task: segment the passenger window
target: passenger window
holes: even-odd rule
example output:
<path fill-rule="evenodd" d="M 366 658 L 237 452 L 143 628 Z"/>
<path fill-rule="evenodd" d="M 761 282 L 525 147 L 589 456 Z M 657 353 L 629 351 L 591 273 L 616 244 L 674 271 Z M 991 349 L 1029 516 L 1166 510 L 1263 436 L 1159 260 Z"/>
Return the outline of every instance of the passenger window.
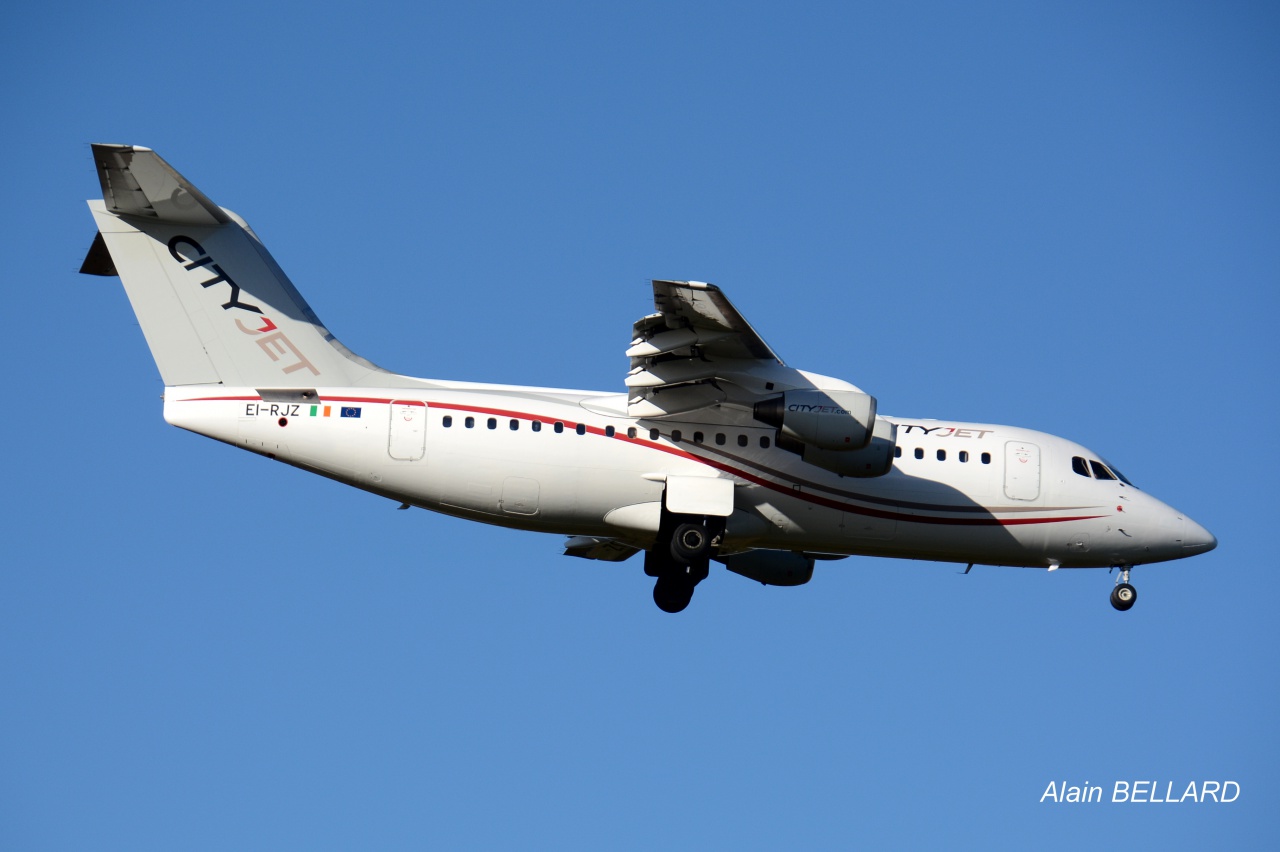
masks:
<path fill-rule="evenodd" d="M 901 458 L 902 454 L 902 448 L 899 446 L 895 446 L 894 453 L 894 458 Z"/>
<path fill-rule="evenodd" d="M 531 424 L 531 429 L 533 432 L 537 432 L 541 431 L 542 424 L 541 421 L 534 420 Z"/>
<path fill-rule="evenodd" d="M 958 453 L 958 458 L 961 463 L 967 463 L 969 460 L 969 452 L 963 450 Z"/>
<path fill-rule="evenodd" d="M 699 444 L 704 443 L 704 434 L 700 431 L 695 431 L 693 437 L 694 443 Z"/>
<path fill-rule="evenodd" d="M 1095 477 L 1100 480 L 1115 480 L 1116 478 L 1106 467 L 1096 460 L 1090 460 L 1090 464 L 1092 468 Z"/>
<path fill-rule="evenodd" d="M 726 441 L 726 436 L 722 433 L 717 433 L 715 439 L 715 443 L 718 445 L 724 445 Z"/>
<path fill-rule="evenodd" d="M 655 428 L 651 428 L 649 431 L 649 439 L 652 441 L 657 441 L 660 436 L 659 430 Z"/>
<path fill-rule="evenodd" d="M 981 463 L 985 465 L 991 463 L 991 455 L 988 451 L 981 454 Z"/>
<path fill-rule="evenodd" d="M 767 436 L 762 436 L 759 441 L 760 447 L 766 449 L 770 447 L 770 438 Z"/>
<path fill-rule="evenodd" d="M 938 449 L 936 453 L 937 460 L 942 461 L 946 460 L 946 449 Z"/>
<path fill-rule="evenodd" d="M 749 441 L 747 435 L 743 434 L 739 434 L 737 441 L 739 447 L 746 447 Z"/>
<path fill-rule="evenodd" d="M 576 425 L 575 430 L 576 434 L 580 435 L 584 435 L 586 433 L 586 429 L 585 424 L 580 423 Z"/>
<path fill-rule="evenodd" d="M 445 415 L 442 420 L 442 424 L 444 428 L 451 428 L 453 419 L 451 415 Z"/>
<path fill-rule="evenodd" d="M 629 427 L 627 431 L 627 438 L 633 439 L 637 438 L 637 429 L 634 427 Z"/>
<path fill-rule="evenodd" d="M 918 460 L 922 460 L 924 457 L 924 452 L 923 448 L 916 447 L 914 451 L 914 457 Z"/>
<path fill-rule="evenodd" d="M 554 431 L 558 434 L 564 432 L 564 423 L 560 421 L 556 421 L 553 427 Z"/>
<path fill-rule="evenodd" d="M 672 442 L 680 442 L 681 440 L 682 434 L 681 430 L 673 430 L 670 437 Z"/>
<path fill-rule="evenodd" d="M 605 430 L 605 437 L 613 437 L 615 434 L 615 427 L 608 425 Z"/>
<path fill-rule="evenodd" d="M 469 429 L 474 427 L 475 423 L 474 417 L 469 416 L 465 418 L 465 427 Z"/>
<path fill-rule="evenodd" d="M 509 423 L 509 428 L 513 431 L 517 431 L 519 427 L 519 421 L 516 419 L 511 419 Z"/>
<path fill-rule="evenodd" d="M 497 421 L 496 418 L 488 418 L 487 423 L 487 427 L 491 430 L 496 429 L 497 425 Z"/>
<path fill-rule="evenodd" d="M 1091 479 L 1091 476 L 1087 463 L 1082 457 L 1076 456 L 1072 458 L 1072 470 L 1077 474 Z"/>

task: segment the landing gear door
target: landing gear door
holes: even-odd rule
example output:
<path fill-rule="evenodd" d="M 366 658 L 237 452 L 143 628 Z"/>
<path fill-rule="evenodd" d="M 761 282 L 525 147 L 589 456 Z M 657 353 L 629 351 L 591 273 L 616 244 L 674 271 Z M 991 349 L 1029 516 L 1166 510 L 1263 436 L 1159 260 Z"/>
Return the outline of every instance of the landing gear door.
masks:
<path fill-rule="evenodd" d="M 390 404 L 390 422 L 388 444 L 389 455 L 394 459 L 410 461 L 420 460 L 424 456 L 427 406 L 422 401 L 395 400 Z"/>
<path fill-rule="evenodd" d="M 1008 499 L 1030 501 L 1038 499 L 1040 492 L 1040 451 L 1037 445 L 1025 442 L 1010 441 L 1006 443 L 1005 458 L 1005 493 Z"/>
<path fill-rule="evenodd" d="M 672 513 L 718 517 L 726 517 L 732 514 L 734 507 L 734 484 L 732 480 L 708 477 L 668 476 L 666 480 L 665 501 L 667 510 Z"/>

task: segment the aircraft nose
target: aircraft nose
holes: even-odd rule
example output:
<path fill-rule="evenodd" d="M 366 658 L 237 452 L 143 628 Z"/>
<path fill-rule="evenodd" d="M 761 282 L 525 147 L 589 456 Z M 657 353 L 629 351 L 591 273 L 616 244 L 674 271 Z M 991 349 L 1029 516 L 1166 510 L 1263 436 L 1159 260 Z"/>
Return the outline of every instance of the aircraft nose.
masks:
<path fill-rule="evenodd" d="M 1183 551 L 1187 555 L 1193 555 L 1210 551 L 1216 548 L 1218 539 L 1202 526 L 1184 515 L 1182 534 Z"/>

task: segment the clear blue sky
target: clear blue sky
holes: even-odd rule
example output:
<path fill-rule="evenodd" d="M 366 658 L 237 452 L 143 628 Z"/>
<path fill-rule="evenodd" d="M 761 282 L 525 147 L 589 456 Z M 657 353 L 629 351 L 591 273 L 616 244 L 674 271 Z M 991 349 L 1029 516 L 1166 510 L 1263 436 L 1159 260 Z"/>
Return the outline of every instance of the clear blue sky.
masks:
<path fill-rule="evenodd" d="M 0 23 L 6 150 L 4 361 L 8 366 L 3 567 L 0 571 L 0 848 L 18 850 L 597 848 L 1272 848 L 1280 831 L 1275 527 L 1280 186 L 1280 12 L 1265 3 L 853 4 L 224 4 L 21 4 Z M 164 425 L 158 376 L 118 282 L 75 274 L 95 231 L 83 202 L 98 193 L 88 142 L 150 145 L 218 202 L 247 217 L 329 327 L 350 347 L 392 370 L 433 377 L 621 390 L 631 322 L 651 309 L 650 277 L 716 281 L 790 365 L 844 377 L 876 394 L 885 413 L 1019 424 L 1071 437 L 1103 453 L 1144 488 L 1205 524 L 1222 542 L 1213 554 L 1133 572 L 1142 599 L 1128 615 L 1109 608 L 1107 572 L 998 569 L 858 558 L 822 566 L 808 587 L 767 589 L 718 569 L 680 617 L 658 612 L 638 562 L 606 565 L 561 557 L 560 540 L 415 512 Z M 1048 782 L 1236 780 L 1243 792 L 1232 805 L 1040 805 Z"/>

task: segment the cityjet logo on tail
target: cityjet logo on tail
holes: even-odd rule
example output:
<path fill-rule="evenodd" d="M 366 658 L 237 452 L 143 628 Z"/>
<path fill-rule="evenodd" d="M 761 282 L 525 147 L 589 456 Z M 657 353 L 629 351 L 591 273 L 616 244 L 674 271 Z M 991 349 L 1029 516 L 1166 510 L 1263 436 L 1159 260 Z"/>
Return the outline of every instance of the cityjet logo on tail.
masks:
<path fill-rule="evenodd" d="M 286 361 L 281 367 L 283 373 L 288 374 L 307 368 L 314 376 L 321 373 L 259 307 L 240 300 L 241 288 L 213 259 L 197 241 L 185 235 L 176 235 L 168 241 L 168 249 L 171 256 L 188 270 L 207 267 L 214 277 L 199 283 L 205 289 L 224 282 L 230 289 L 230 299 L 221 306 L 224 310 L 238 309 L 258 315 L 262 324 L 256 328 L 246 326 L 239 317 L 235 319 L 235 324 L 242 333 L 255 336 L 255 343 L 275 362 L 280 362 L 284 356 L 290 356 L 295 360 Z"/>

